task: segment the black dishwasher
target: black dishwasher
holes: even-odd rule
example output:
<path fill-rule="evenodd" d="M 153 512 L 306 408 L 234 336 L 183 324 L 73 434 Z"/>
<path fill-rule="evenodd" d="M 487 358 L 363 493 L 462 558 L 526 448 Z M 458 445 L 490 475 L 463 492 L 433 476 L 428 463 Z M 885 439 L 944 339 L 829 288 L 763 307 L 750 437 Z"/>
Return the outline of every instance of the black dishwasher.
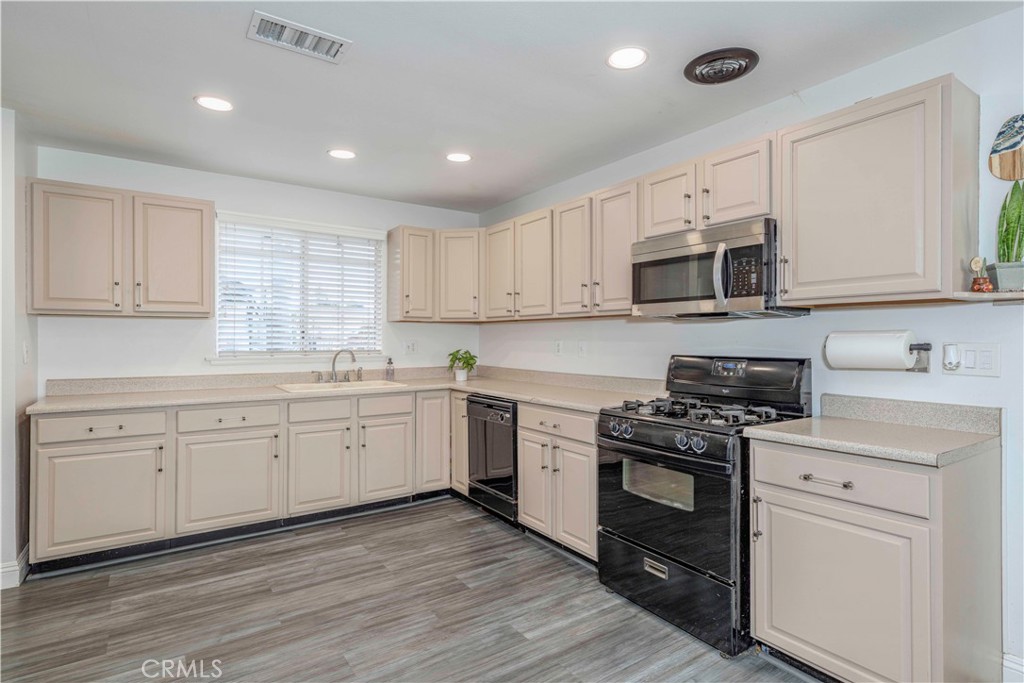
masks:
<path fill-rule="evenodd" d="M 517 518 L 516 402 L 481 395 L 473 394 L 467 397 L 467 410 L 469 426 L 469 497 L 488 510 L 514 523 Z"/>

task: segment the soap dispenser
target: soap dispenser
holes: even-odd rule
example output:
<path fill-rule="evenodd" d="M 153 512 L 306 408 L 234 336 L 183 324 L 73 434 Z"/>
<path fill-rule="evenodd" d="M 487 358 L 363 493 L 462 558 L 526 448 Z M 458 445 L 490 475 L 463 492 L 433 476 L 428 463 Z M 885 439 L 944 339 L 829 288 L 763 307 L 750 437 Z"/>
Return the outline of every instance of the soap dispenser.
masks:
<path fill-rule="evenodd" d="M 385 381 L 395 381 L 395 368 L 391 357 L 388 358 L 385 370 Z"/>

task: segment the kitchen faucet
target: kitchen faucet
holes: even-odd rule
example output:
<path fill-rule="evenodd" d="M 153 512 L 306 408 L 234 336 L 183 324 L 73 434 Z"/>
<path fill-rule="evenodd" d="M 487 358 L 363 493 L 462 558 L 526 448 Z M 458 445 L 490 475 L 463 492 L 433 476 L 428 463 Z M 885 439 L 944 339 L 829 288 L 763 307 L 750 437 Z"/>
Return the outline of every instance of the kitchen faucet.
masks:
<path fill-rule="evenodd" d="M 336 362 L 339 355 L 347 351 L 350 355 L 352 364 L 356 364 L 356 358 L 354 352 L 350 349 L 340 349 L 333 356 L 331 364 L 331 374 L 332 382 L 338 382 L 338 378 L 336 368 Z M 345 377 L 345 381 L 350 381 L 348 372 L 346 370 Z"/>

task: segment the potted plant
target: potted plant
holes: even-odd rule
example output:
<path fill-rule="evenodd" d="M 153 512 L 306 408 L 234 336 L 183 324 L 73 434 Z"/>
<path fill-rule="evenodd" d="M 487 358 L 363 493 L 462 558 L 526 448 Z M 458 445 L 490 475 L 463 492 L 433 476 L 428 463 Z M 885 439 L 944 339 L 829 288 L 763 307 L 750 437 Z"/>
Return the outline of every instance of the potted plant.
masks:
<path fill-rule="evenodd" d="M 475 355 L 468 350 L 456 349 L 449 354 L 449 362 L 448 371 L 455 370 L 455 380 L 458 382 L 465 382 L 468 378 L 468 373 L 474 369 L 477 363 L 478 359 Z"/>
<path fill-rule="evenodd" d="M 997 291 L 1018 291 L 1024 289 L 1024 214 L 1024 188 L 1018 179 L 1013 184 L 1001 207 L 997 229 L 997 250 L 998 262 L 987 266 L 987 271 Z"/>

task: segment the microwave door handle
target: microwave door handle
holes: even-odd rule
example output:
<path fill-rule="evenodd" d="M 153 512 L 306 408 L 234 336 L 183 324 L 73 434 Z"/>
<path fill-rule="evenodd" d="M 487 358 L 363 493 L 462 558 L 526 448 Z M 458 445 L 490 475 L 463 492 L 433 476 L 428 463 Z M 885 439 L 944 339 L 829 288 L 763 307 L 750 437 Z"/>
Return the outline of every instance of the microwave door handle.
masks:
<path fill-rule="evenodd" d="M 713 285 L 715 296 L 718 306 L 724 308 L 728 302 L 728 298 L 723 277 L 723 269 L 727 254 L 727 247 L 724 242 L 720 242 L 717 247 L 715 254 L 713 265 Z"/>

